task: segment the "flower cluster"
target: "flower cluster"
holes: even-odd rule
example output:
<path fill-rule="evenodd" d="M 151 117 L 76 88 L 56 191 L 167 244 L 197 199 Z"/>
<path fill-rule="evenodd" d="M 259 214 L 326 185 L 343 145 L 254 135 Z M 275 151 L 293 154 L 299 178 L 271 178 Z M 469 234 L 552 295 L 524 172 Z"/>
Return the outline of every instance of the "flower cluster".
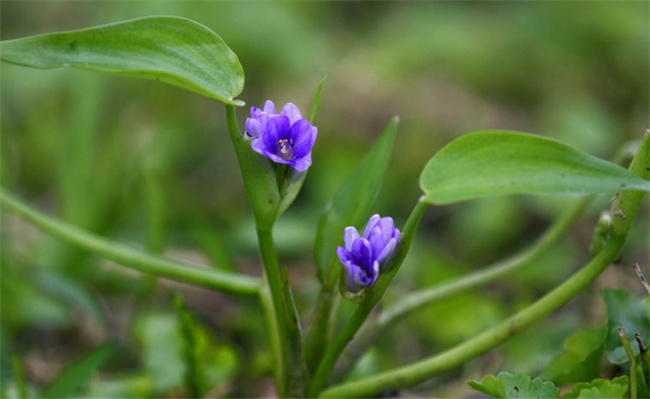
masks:
<path fill-rule="evenodd" d="M 277 163 L 289 165 L 299 171 L 305 171 L 311 164 L 311 151 L 317 136 L 317 128 L 312 126 L 308 120 L 302 118 L 301 112 L 295 104 L 288 103 L 284 106 L 280 114 L 276 114 L 276 108 L 272 101 L 266 100 L 263 110 L 255 107 L 251 107 L 251 117 L 246 119 L 246 131 L 252 137 L 251 147 L 255 151 Z"/>
<path fill-rule="evenodd" d="M 376 214 L 369 219 L 362 237 L 355 227 L 347 227 L 344 232 L 344 241 L 345 247 L 338 247 L 336 253 L 343 265 L 346 276 L 346 289 L 351 292 L 358 292 L 363 286 L 370 286 L 374 284 L 382 268 L 391 257 L 400 239 L 400 231 L 394 227 L 394 223 L 391 217 L 381 217 Z"/>

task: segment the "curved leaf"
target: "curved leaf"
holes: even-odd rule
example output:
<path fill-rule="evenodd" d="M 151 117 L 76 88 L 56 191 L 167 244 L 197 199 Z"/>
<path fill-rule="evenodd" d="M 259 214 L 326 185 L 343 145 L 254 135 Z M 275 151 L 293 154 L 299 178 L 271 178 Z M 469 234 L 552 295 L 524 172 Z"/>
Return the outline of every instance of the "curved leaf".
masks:
<path fill-rule="evenodd" d="M 37 68 L 48 68 L 69 67 L 107 73 L 133 76 L 162 81 L 232 105 L 244 105 L 242 101 L 233 99 L 243 90 L 244 78 L 243 69 L 237 57 L 218 35 L 203 25 L 185 18 L 168 16 L 142 18 L 79 30 L 39 35 L 0 42 L 0 60 L 14 64 Z"/>
<path fill-rule="evenodd" d="M 431 204 L 448 204 L 460 201 L 491 196 L 511 194 L 596 193 L 629 190 L 650 191 L 650 183 L 641 179 L 622 167 L 589 155 L 556 140 L 524 133 L 503 131 L 485 131 L 467 134 L 453 141 L 437 153 L 426 165 L 420 177 L 420 185 L 426 196 L 426 201 Z"/>
<path fill-rule="evenodd" d="M 342 242 L 344 228 L 348 226 L 358 226 L 366 220 L 380 188 L 384 172 L 389 161 L 400 118 L 394 117 L 387 126 L 377 142 L 357 167 L 345 180 L 326 208 L 318 223 L 317 233 L 315 241 L 314 254 L 319 277 L 322 281 L 331 283 L 333 278 L 329 274 L 334 257 L 336 246 Z"/>

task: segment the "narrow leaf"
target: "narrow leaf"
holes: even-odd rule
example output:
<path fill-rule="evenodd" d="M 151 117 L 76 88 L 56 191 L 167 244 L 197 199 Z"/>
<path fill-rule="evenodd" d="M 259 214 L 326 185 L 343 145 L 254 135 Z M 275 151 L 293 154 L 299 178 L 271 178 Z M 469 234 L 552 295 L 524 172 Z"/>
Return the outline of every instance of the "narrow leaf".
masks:
<path fill-rule="evenodd" d="M 324 76 L 321 81 L 317 89 L 314 99 L 310 117 L 310 123 L 313 124 L 313 122 L 317 113 L 319 107 L 321 95 L 327 76 Z"/>
<path fill-rule="evenodd" d="M 437 153 L 426 165 L 420 177 L 420 185 L 426 196 L 426 201 L 431 204 L 448 204 L 460 201 L 491 196 L 512 194 L 595 193 L 629 190 L 650 191 L 650 183 L 619 166 L 592 156 L 553 139 L 523 133 L 503 131 L 484 131 L 465 135 L 453 141 Z"/>
<path fill-rule="evenodd" d="M 63 398 L 73 396 L 84 384 L 88 383 L 93 374 L 115 353 L 117 343 L 109 343 L 96 349 L 78 361 L 66 367 L 48 387 L 43 395 L 46 398 Z"/>
<path fill-rule="evenodd" d="M 219 36 L 208 28 L 196 22 L 181 17 L 158 16 L 142 18 L 79 30 L 39 35 L 13 40 L 0 42 L 0 60 L 14 64 L 37 68 L 48 68 L 69 67 L 107 73 L 133 76 L 162 81 L 232 105 L 244 105 L 241 101 L 233 99 L 243 90 L 244 73 L 237 57 Z"/>
<path fill-rule="evenodd" d="M 321 281 L 331 282 L 330 272 L 334 258 L 336 246 L 342 243 L 343 231 L 346 226 L 358 226 L 366 220 L 380 188 L 384 172 L 389 161 L 400 118 L 394 117 L 390 122 L 375 145 L 352 173 L 348 176 L 330 202 L 319 221 L 315 244 L 315 259 Z"/>

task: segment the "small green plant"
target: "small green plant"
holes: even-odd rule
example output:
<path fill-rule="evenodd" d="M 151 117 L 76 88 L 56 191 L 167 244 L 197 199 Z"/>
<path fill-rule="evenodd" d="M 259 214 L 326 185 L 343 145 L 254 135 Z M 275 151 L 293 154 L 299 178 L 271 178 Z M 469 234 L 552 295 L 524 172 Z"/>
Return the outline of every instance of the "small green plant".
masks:
<path fill-rule="evenodd" d="M 278 397 L 368 397 L 421 383 L 497 347 L 526 328 L 544 319 L 596 280 L 621 253 L 626 237 L 650 186 L 650 135 L 645 135 L 629 168 L 591 156 L 559 141 L 526 133 L 490 130 L 467 134 L 449 143 L 426 163 L 420 177 L 421 197 L 409 199 L 415 204 L 407 221 L 401 226 L 388 216 L 370 215 L 397 136 L 399 118 L 388 118 L 383 134 L 333 196 L 319 219 L 314 245 L 315 275 L 321 288 L 307 326 L 296 313 L 289 273 L 281 267 L 274 240 L 274 224 L 296 199 L 312 165 L 311 150 L 327 137 L 327 132 L 319 131 L 316 117 L 325 79 L 317 89 L 309 119 L 291 102 L 280 108 L 268 100 L 261 109 L 253 106 L 242 130 L 235 110 L 245 103 L 238 98 L 244 88 L 244 70 L 234 52 L 210 28 L 180 17 L 148 17 L 76 31 L 40 35 L 0 43 L 0 57 L 4 62 L 36 68 L 67 67 L 150 79 L 168 83 L 224 103 L 227 125 L 253 213 L 263 269 L 260 277 L 229 270 L 208 269 L 127 247 L 38 212 L 4 189 L 0 189 L 0 204 L 48 233 L 93 253 L 139 271 L 240 296 L 256 297 L 264 313 L 268 343 L 272 349 L 275 386 Z M 610 210 L 609 223 L 601 224 L 590 262 L 537 301 L 497 325 L 436 355 L 350 382 L 344 380 L 359 359 L 387 329 L 426 304 L 481 286 L 520 269 L 554 244 L 590 201 L 590 194 L 617 193 Z M 408 253 L 419 223 L 428 208 L 486 197 L 519 194 L 533 195 L 569 193 L 587 196 L 567 208 L 539 241 L 519 254 L 451 282 L 404 296 L 369 320 Z M 564 398 L 610 397 L 635 399 L 648 396 L 648 356 L 641 339 L 648 336 L 649 301 L 639 301 L 624 291 L 610 290 L 604 292 L 609 314 L 609 325 L 579 333 L 565 342 L 566 353 L 549 364 L 542 378 L 562 384 L 580 382 Z M 186 368 L 183 377 L 189 396 L 205 396 L 211 372 L 202 369 L 202 353 L 216 351 L 177 297 L 173 301 L 180 320 Z M 500 373 L 469 384 L 473 388 L 495 398 L 557 398 L 560 390 L 551 382 L 521 374 Z M 42 394 L 46 397 L 67 397 L 107 359 L 114 348 L 109 343 L 66 371 Z M 608 380 L 597 379 L 604 350 L 613 364 L 630 364 L 629 375 Z M 336 331 L 332 315 L 339 295 L 354 303 L 354 311 L 341 330 Z M 15 376 L 22 396 L 27 396 L 17 360 Z M 638 335 L 629 340 L 625 332 Z"/>

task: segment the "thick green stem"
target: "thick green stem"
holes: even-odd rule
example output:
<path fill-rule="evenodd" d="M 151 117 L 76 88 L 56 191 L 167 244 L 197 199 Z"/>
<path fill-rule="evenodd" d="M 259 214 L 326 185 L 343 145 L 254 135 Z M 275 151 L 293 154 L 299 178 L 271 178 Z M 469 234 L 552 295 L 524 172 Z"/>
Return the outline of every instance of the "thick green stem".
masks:
<path fill-rule="evenodd" d="M 372 289 L 367 301 L 359 305 L 352 316 L 341 331 L 329 346 L 315 374 L 308 391 L 308 397 L 316 397 L 328 380 L 340 355 L 362 325 L 374 307 L 379 301 L 397 272 L 408 252 L 418 225 L 427 207 L 425 203 L 420 199 L 414 208 L 404 227 L 396 256 L 393 269 L 388 271 L 380 277 L 375 285 Z"/>
<path fill-rule="evenodd" d="M 402 388 L 415 385 L 446 371 L 450 370 L 479 355 L 498 346 L 525 328 L 551 314 L 588 286 L 619 256 L 629 229 L 638 212 L 643 200 L 644 192 L 627 191 L 620 194 L 613 205 L 615 216 L 612 225 L 612 232 L 610 240 L 600 253 L 596 256 L 583 268 L 539 300 L 502 323 L 484 332 L 473 338 L 430 358 L 364 379 L 335 386 L 322 392 L 320 397 L 365 397 L 377 394 L 387 389 Z M 650 135 L 646 134 L 637 154 L 630 168 L 634 173 L 647 180 L 650 172 Z"/>
<path fill-rule="evenodd" d="M 551 224 L 543 235 L 533 244 L 528 248 L 508 258 L 504 259 L 473 273 L 461 277 L 455 280 L 417 291 L 406 296 L 384 310 L 373 320 L 365 324 L 346 352 L 344 353 L 334 374 L 334 381 L 340 381 L 354 365 L 358 360 L 376 341 L 380 336 L 401 320 L 420 308 L 461 293 L 485 285 L 532 264 L 558 241 L 563 234 L 579 216 L 594 197 L 589 196 L 583 198 L 568 208 Z"/>
<path fill-rule="evenodd" d="M 276 359 L 275 375 L 276 381 L 276 388 L 278 397 L 286 397 L 289 393 L 289 371 L 291 367 L 290 360 L 291 356 L 287 323 L 288 308 L 284 302 L 284 294 L 278 258 L 273 240 L 272 229 L 277 216 L 280 202 L 276 173 L 268 160 L 259 156 L 250 148 L 250 143 L 242 134 L 237 121 L 234 107 L 227 104 L 226 108 L 228 129 L 233 143 L 250 203 L 254 214 L 261 255 L 264 267 L 265 275 L 261 298 L 269 332 L 270 343 Z"/>
<path fill-rule="evenodd" d="M 154 255 L 110 241 L 44 214 L 31 208 L 12 195 L 0 188 L 0 204 L 52 236 L 61 239 L 97 255 L 133 269 L 156 276 L 233 293 L 245 295 L 258 295 L 260 283 L 259 278 L 207 268 Z"/>

